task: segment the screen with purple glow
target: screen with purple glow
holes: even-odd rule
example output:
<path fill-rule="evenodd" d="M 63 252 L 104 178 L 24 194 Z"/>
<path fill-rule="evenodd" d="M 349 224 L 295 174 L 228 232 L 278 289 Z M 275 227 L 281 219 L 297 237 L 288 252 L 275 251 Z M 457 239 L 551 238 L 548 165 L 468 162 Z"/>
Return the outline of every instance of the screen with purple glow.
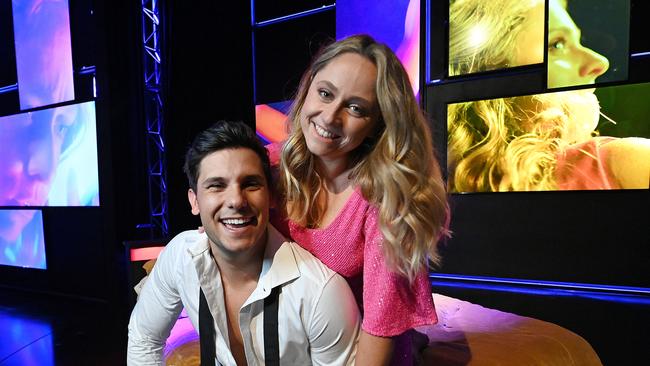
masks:
<path fill-rule="evenodd" d="M 420 0 L 381 0 L 377 1 L 357 0 L 338 0 L 336 4 L 336 38 L 340 39 L 350 35 L 363 33 L 370 35 L 378 41 L 384 43 L 394 51 L 406 69 L 416 96 L 419 90 L 419 57 L 420 23 Z"/>
<path fill-rule="evenodd" d="M 95 102 L 91 102 L 62 106 L 32 112 L 0 117 L 0 202 L 0 206 L 99 206 L 97 147 L 95 111 Z"/>
<path fill-rule="evenodd" d="M 22 1 L 13 1 L 13 13 L 16 60 L 20 106 L 22 110 L 74 100 L 74 88 L 68 0 L 24 0 Z"/>
<path fill-rule="evenodd" d="M 41 210 L 21 209 L 0 209 L 0 265 L 4 265 L 42 269 L 46 269 L 45 249 L 43 231 L 43 220 Z"/>

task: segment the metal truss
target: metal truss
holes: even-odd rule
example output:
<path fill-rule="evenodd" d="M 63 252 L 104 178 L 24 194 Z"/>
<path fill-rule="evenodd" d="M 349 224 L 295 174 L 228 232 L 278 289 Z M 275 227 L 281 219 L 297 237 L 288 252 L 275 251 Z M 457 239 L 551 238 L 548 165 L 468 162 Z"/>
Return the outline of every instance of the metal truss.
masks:
<path fill-rule="evenodd" d="M 144 53 L 143 58 L 144 84 L 144 113 L 146 125 L 146 143 L 150 220 L 150 224 L 145 226 L 151 229 L 151 238 L 168 237 L 168 195 L 166 177 L 165 143 L 163 120 L 163 109 L 164 105 L 162 96 L 161 73 L 161 45 L 160 4 L 158 0 L 142 0 L 142 22 Z"/>

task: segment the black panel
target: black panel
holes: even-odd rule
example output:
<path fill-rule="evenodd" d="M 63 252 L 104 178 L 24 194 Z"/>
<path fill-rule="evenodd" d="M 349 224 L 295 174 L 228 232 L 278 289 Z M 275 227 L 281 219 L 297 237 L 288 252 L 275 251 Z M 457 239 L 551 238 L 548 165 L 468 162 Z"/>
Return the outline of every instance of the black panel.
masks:
<path fill-rule="evenodd" d="M 255 32 L 255 50 L 256 104 L 282 101 L 293 97 L 303 71 L 307 68 L 312 57 L 324 43 L 335 38 L 335 12 L 331 10 L 258 28 Z"/>
<path fill-rule="evenodd" d="M 227 12 L 220 2 L 203 0 L 191 2 L 169 1 L 167 23 L 169 30 L 166 51 L 163 55 L 165 71 L 168 78 L 165 85 L 167 157 L 167 170 L 170 223 L 169 231 L 173 234 L 197 226 L 200 221 L 191 214 L 187 198 L 188 181 L 182 170 L 184 154 L 193 137 L 210 124 L 220 119 L 245 121 L 254 127 L 253 75 L 250 15 L 250 3 L 246 1 L 230 2 Z M 278 52 L 278 63 L 285 62 L 285 58 Z"/>
<path fill-rule="evenodd" d="M 650 13 L 650 2 L 643 0 L 633 0 L 631 7 L 631 17 L 630 28 L 631 26 L 630 50 L 631 54 L 645 52 L 650 52 L 650 37 L 646 36 L 650 33 L 650 23 L 648 20 L 648 16 Z"/>
<path fill-rule="evenodd" d="M 523 192 L 452 195 L 452 224 L 453 238 L 441 247 L 444 260 L 439 272 L 468 275 L 531 279 L 631 286 L 650 287 L 650 248 L 648 241 L 648 223 L 650 219 L 650 194 L 647 190 L 598 191 L 569 192 Z"/>
<path fill-rule="evenodd" d="M 14 33 L 13 26 L 13 19 L 11 1 L 1 1 L 0 4 L 0 88 L 17 83 L 17 79 L 15 53 Z M 4 115 L 4 111 L 0 110 L 0 114 Z"/>

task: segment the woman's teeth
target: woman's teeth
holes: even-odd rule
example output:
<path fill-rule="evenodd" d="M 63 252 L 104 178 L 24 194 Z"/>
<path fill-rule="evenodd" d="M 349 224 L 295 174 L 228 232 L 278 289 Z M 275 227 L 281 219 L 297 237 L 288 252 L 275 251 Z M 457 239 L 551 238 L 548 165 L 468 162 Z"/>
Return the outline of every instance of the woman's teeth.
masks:
<path fill-rule="evenodd" d="M 324 129 L 317 125 L 318 124 L 313 123 L 313 124 L 318 135 L 322 137 L 332 139 L 334 138 L 334 134 Z"/>

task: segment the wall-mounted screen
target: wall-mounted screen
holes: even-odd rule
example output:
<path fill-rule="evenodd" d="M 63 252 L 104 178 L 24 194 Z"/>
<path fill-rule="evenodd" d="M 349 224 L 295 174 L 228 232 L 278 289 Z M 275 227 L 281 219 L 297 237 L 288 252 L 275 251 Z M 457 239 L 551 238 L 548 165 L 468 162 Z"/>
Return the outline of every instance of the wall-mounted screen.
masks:
<path fill-rule="evenodd" d="M 553 0 L 549 0 L 547 82 L 548 88 L 554 88 L 576 86 L 598 83 L 628 80 L 628 74 L 630 21 L 630 0 Z"/>
<path fill-rule="evenodd" d="M 47 1 L 37 0 L 12 1 L 16 60 L 20 105 L 22 110 L 74 100 L 74 88 L 68 0 Z"/>
<path fill-rule="evenodd" d="M 95 102 L 91 101 L 2 117 L 0 119 L 0 206 L 99 206 L 98 171 Z"/>
<path fill-rule="evenodd" d="M 448 142 L 448 184 L 451 192 L 475 192 L 565 190 L 630 189 L 648 188 L 650 181 L 650 104 L 650 83 L 604 87 L 596 89 L 583 89 L 449 104 L 447 110 Z"/>
<path fill-rule="evenodd" d="M 42 212 L 39 210 L 27 209 L 0 209 L 0 265 L 4 265 L 42 269 L 46 269 L 46 261 Z"/>
<path fill-rule="evenodd" d="M 338 0 L 336 4 L 336 38 L 340 39 L 355 34 L 368 34 L 380 42 L 385 44 L 393 50 L 402 63 L 407 72 L 415 94 L 419 94 L 420 52 L 420 0 L 382 0 L 373 2 L 354 0 Z"/>
<path fill-rule="evenodd" d="M 256 129 L 257 134 L 265 144 L 272 143 L 282 142 L 286 139 L 288 131 L 287 118 L 291 104 L 291 101 L 280 102 L 258 105 L 255 108 Z"/>
<path fill-rule="evenodd" d="M 544 63 L 544 38 L 545 0 L 451 0 L 449 8 L 448 76 L 455 76 L 487 71 L 498 70 L 519 66 Z"/>

